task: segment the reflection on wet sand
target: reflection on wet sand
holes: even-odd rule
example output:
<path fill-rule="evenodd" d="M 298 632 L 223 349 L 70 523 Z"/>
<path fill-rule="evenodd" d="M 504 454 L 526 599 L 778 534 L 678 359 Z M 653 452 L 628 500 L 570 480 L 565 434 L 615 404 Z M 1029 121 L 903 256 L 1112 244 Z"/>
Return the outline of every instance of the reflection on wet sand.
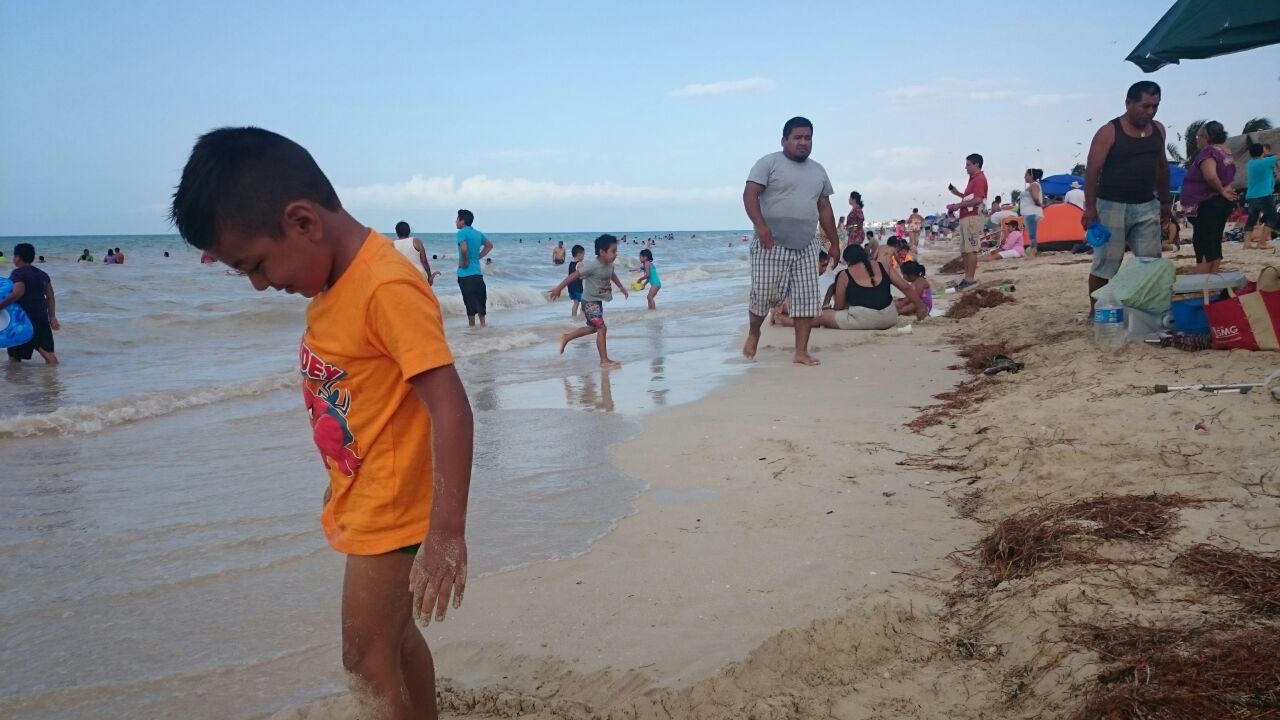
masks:
<path fill-rule="evenodd" d="M 566 406 L 570 408 L 597 409 L 612 413 L 615 409 L 612 393 L 611 370 L 602 368 L 599 372 L 599 383 L 595 382 L 598 375 L 590 374 L 574 377 L 566 377 L 562 378 L 564 389 Z"/>
<path fill-rule="evenodd" d="M 722 378 L 742 372 L 745 366 L 731 362 L 736 355 L 728 349 L 714 348 L 674 353 L 660 353 L 648 360 L 647 365 L 636 363 L 612 370 L 594 368 L 588 372 L 547 379 L 492 386 L 492 397 L 486 397 L 484 404 L 473 401 L 478 409 L 568 409 L 611 412 L 642 413 L 658 408 L 694 400 L 708 392 Z M 655 350 L 659 350 L 661 343 L 655 340 Z"/>

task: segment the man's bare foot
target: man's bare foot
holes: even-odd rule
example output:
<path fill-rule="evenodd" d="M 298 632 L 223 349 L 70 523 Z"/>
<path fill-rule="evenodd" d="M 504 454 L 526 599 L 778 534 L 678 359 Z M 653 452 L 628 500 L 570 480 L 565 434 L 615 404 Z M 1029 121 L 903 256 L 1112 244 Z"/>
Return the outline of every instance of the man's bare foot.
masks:
<path fill-rule="evenodd" d="M 561 335 L 560 342 L 559 353 L 563 354 L 567 345 L 570 340 L 570 335 L 567 333 Z"/>
<path fill-rule="evenodd" d="M 749 328 L 748 336 L 743 348 L 743 355 L 746 359 L 751 360 L 755 358 L 760 338 L 760 334 L 759 330 L 752 330 Z"/>
<path fill-rule="evenodd" d="M 816 366 L 821 364 L 820 360 L 810 355 L 807 353 L 796 353 L 793 358 L 793 363 L 811 366 Z"/>
<path fill-rule="evenodd" d="M 615 369 L 623 367 L 620 362 L 610 359 L 606 359 L 601 361 L 601 367 L 605 368 Z"/>

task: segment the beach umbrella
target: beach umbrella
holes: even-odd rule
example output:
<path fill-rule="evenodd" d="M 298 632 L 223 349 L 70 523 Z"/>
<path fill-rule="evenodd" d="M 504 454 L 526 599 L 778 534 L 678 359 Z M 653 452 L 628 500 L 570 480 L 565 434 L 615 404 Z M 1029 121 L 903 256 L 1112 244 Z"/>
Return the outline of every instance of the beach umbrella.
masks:
<path fill-rule="evenodd" d="M 1083 189 L 1085 181 L 1083 177 L 1067 174 L 1049 176 L 1041 179 L 1041 189 L 1043 194 L 1057 196 L 1064 196 L 1071 188 L 1071 182 L 1078 182 Z"/>
<path fill-rule="evenodd" d="M 1178 0 L 1173 5 L 1126 58 L 1146 72 L 1152 72 L 1168 64 L 1178 64 L 1181 59 L 1205 59 L 1268 45 L 1280 43 L 1280 3 L 1275 0 Z"/>

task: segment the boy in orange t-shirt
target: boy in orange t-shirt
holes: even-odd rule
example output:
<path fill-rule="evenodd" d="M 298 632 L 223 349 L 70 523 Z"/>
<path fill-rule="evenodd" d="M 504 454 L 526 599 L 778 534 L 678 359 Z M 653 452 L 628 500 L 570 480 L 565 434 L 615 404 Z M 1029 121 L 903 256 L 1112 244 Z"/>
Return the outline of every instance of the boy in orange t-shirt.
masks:
<path fill-rule="evenodd" d="M 343 209 L 332 186 L 305 149 L 282 136 L 255 128 L 222 128 L 202 136 L 193 149 L 173 198 L 172 219 L 186 241 L 247 275 L 257 291 L 274 288 L 310 298 L 299 356 L 303 398 L 319 453 L 330 477 L 320 521 L 331 547 L 347 555 L 342 602 L 343 665 L 355 676 L 354 694 L 362 705 L 361 717 L 436 718 L 434 668 L 431 654 L 413 618 L 443 620 L 451 595 L 455 609 L 462 601 L 466 576 L 465 518 L 473 454 L 472 412 L 444 335 L 439 305 L 425 278 L 384 237 L 360 224 Z"/>

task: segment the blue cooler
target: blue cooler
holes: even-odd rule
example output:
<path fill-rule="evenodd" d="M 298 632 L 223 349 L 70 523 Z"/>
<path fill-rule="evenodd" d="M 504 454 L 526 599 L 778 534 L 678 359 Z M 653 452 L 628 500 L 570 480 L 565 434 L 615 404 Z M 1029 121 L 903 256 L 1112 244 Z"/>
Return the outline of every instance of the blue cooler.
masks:
<path fill-rule="evenodd" d="M 1198 335 L 1210 335 L 1210 328 L 1204 308 L 1204 300 L 1202 295 L 1191 295 L 1173 299 L 1171 308 L 1174 320 L 1174 329 L 1180 333 Z"/>

